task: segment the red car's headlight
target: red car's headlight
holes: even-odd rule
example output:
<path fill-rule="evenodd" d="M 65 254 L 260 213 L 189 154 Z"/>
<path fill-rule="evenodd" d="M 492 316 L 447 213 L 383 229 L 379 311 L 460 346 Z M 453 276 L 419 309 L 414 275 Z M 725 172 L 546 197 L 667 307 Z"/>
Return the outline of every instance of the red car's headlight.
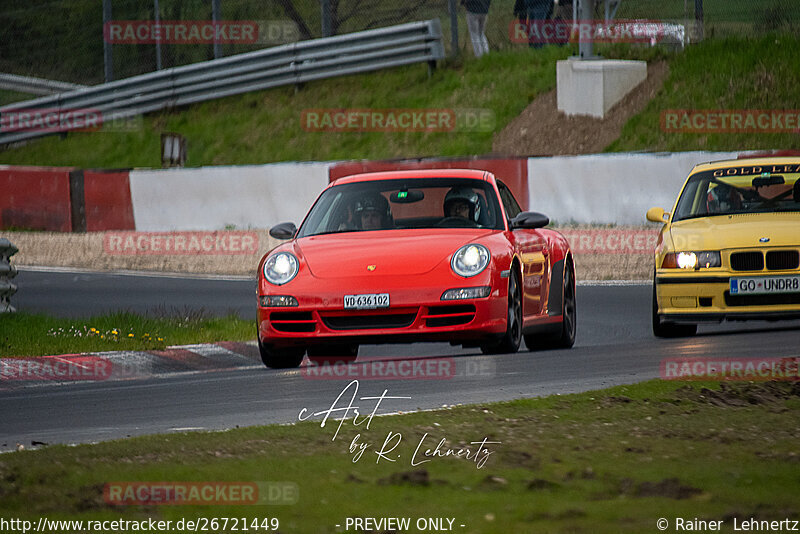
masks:
<path fill-rule="evenodd" d="M 297 259 L 293 254 L 286 252 L 281 252 L 271 256 L 264 262 L 263 273 L 267 281 L 275 285 L 282 285 L 287 283 L 295 277 L 299 268 L 299 263 Z"/>
<path fill-rule="evenodd" d="M 491 256 L 489 251 L 485 246 L 477 244 L 469 244 L 460 248 L 452 257 L 451 266 L 452 270 L 457 274 L 464 277 L 471 277 L 477 275 L 485 269 L 489 262 Z"/>

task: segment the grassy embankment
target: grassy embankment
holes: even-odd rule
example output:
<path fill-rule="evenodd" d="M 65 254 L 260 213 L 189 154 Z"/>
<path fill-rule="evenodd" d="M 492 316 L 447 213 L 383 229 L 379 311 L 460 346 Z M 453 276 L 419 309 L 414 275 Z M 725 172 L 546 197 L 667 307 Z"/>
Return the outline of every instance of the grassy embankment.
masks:
<path fill-rule="evenodd" d="M 718 385 L 682 387 L 680 383 L 655 381 L 580 394 L 470 406 L 374 419 L 368 428 L 346 421 L 336 439 L 332 439 L 337 423 L 320 428 L 320 417 L 291 426 L 266 426 L 215 433 L 172 434 L 75 447 L 56 446 L 4 455 L 0 461 L 0 479 L 3 489 L 2 516 L 35 520 L 39 517 L 100 520 L 153 518 L 176 521 L 182 518 L 279 518 L 280 532 L 331 533 L 350 516 L 455 518 L 455 531 L 468 533 L 545 532 L 639 533 L 656 531 L 656 520 L 666 518 L 673 533 L 675 517 L 724 520 L 723 532 L 733 532 L 733 519 L 796 519 L 800 513 L 796 497 L 800 470 L 796 445 L 800 429 L 798 389 L 791 384 L 736 384 L 720 390 Z M 297 503 L 292 505 L 113 506 L 104 501 L 103 490 L 107 483 L 185 481 L 285 482 L 297 484 Z M 490 452 L 480 470 L 475 459 L 424 456 L 445 438 L 444 450 L 465 445 L 485 439 L 502 443 L 485 445 Z M 402 435 L 389 463 L 376 456 L 389 432 Z M 371 444 L 355 463 L 348 447 L 358 433 L 360 443 Z M 361 384 L 358 395 L 378 394 L 385 387 L 369 381 Z M 391 401 L 385 400 L 378 413 L 391 412 Z M 305 406 L 313 413 L 330 406 Z M 411 461 L 431 460 L 412 467 Z"/>
<path fill-rule="evenodd" d="M 67 319 L 20 312 L 0 316 L 2 331 L 0 335 L 0 356 L 33 356 L 110 351 L 163 349 L 167 346 L 198 343 L 211 343 L 221 341 L 248 341 L 255 338 L 254 320 L 244 320 L 233 314 L 225 317 L 211 317 L 196 310 L 154 313 L 146 316 L 129 313 L 117 313 L 86 319 Z"/>
<path fill-rule="evenodd" d="M 176 111 L 152 114 L 146 117 L 141 130 L 133 132 L 73 133 L 66 139 L 46 138 L 24 147 L 0 153 L 0 162 L 14 164 L 72 165 L 94 167 L 160 167 L 159 136 L 162 131 L 178 132 L 186 136 L 188 144 L 187 166 L 260 163 L 279 161 L 477 154 L 489 152 L 493 131 L 432 132 L 344 133 L 305 131 L 300 123 L 303 110 L 325 108 L 442 109 L 482 108 L 494 113 L 496 128 L 500 128 L 520 113 L 533 98 L 555 85 L 555 61 L 568 55 L 568 49 L 555 47 L 544 51 L 497 52 L 479 61 L 469 60 L 459 66 L 438 68 L 429 80 L 426 65 L 415 65 L 389 70 L 310 83 L 297 92 L 292 86 L 212 101 Z"/>
<path fill-rule="evenodd" d="M 677 133 L 665 133 L 660 126 L 661 113 L 665 110 L 794 110 L 797 115 L 800 101 L 800 69 L 794 52 L 800 48 L 800 38 L 796 35 L 781 35 L 774 34 L 751 40 L 730 38 L 710 40 L 673 58 L 670 63 L 670 75 L 663 88 L 642 112 L 627 122 L 619 138 L 606 149 L 613 152 L 636 151 L 736 150 L 757 149 L 800 149 L 800 135 L 796 133 L 719 133 L 715 134 Z"/>
<path fill-rule="evenodd" d="M 479 60 L 468 59 L 460 64 L 442 67 L 428 80 L 426 68 L 420 65 L 311 83 L 296 92 L 293 86 L 232 97 L 146 117 L 137 132 L 73 133 L 65 140 L 53 136 L 0 154 L 0 163 L 12 164 L 74 165 L 88 167 L 159 167 L 159 132 L 172 130 L 188 137 L 188 166 L 246 164 L 298 160 L 370 159 L 431 156 L 457 156 L 491 153 L 493 135 L 521 112 L 533 98 L 555 86 L 555 61 L 570 54 L 569 48 L 551 47 L 541 50 L 521 49 L 494 53 Z M 643 112 L 629 120 L 620 138 L 609 146 L 608 151 L 662 151 L 800 148 L 800 137 L 796 133 L 774 134 L 678 134 L 661 131 L 660 112 L 669 109 L 795 109 L 800 101 L 800 71 L 793 51 L 800 49 L 800 37 L 776 34 L 755 38 L 712 39 L 678 54 L 619 46 L 598 48 L 608 57 L 642 58 L 667 57 L 670 62 L 670 79 Z M 495 124 L 492 131 L 358 133 L 305 131 L 301 125 L 302 110 L 324 108 L 420 108 L 447 109 L 483 108 L 494 114 Z"/>

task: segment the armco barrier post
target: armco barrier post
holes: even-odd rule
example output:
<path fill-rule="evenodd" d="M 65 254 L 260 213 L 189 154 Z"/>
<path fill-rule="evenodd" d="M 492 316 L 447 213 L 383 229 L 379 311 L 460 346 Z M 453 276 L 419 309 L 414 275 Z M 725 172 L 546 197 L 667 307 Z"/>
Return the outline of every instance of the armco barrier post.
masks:
<path fill-rule="evenodd" d="M 17 310 L 10 304 L 10 298 L 16 291 L 18 287 L 10 281 L 17 275 L 17 270 L 10 263 L 10 257 L 14 255 L 19 250 L 7 238 L 0 238 L 0 313 L 13 312 Z"/>

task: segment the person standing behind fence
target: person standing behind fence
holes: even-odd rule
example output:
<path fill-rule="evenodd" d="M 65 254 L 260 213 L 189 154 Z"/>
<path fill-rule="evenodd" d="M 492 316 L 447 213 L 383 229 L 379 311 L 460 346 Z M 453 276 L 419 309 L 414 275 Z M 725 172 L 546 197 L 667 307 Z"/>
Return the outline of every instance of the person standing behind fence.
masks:
<path fill-rule="evenodd" d="M 471 39 L 474 51 L 476 57 L 480 57 L 484 54 L 489 52 L 489 47 L 485 32 L 486 23 L 491 0 L 462 0 L 461 2 L 465 7 L 467 11 L 467 24 Z"/>
<path fill-rule="evenodd" d="M 541 34 L 542 23 L 550 17 L 553 11 L 553 0 L 516 0 L 513 11 L 515 16 L 521 23 L 525 24 L 530 36 L 529 42 L 529 46 L 535 48 L 542 48 L 544 44 Z M 532 31 L 532 25 L 537 25 L 539 31 Z"/>

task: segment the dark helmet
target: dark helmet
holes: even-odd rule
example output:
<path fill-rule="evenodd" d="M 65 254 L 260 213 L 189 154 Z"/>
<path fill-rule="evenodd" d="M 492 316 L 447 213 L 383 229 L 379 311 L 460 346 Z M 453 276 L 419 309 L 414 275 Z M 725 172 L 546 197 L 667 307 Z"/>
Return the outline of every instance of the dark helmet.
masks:
<path fill-rule="evenodd" d="M 355 202 L 354 207 L 354 215 L 360 218 L 363 212 L 370 211 L 376 211 L 381 215 L 383 224 L 387 225 L 391 219 L 391 214 L 389 204 L 386 198 L 382 195 L 378 193 L 368 193 Z"/>
<path fill-rule="evenodd" d="M 468 204 L 470 212 L 468 218 L 475 222 L 479 221 L 481 209 L 480 206 L 480 197 L 474 190 L 468 187 L 453 187 L 446 195 L 443 206 L 445 215 L 450 213 L 451 205 L 457 202 L 464 202 Z"/>
<path fill-rule="evenodd" d="M 709 190 L 707 197 L 707 208 L 709 213 L 727 213 L 741 209 L 741 196 L 732 186 L 725 184 L 717 183 L 716 186 Z"/>

